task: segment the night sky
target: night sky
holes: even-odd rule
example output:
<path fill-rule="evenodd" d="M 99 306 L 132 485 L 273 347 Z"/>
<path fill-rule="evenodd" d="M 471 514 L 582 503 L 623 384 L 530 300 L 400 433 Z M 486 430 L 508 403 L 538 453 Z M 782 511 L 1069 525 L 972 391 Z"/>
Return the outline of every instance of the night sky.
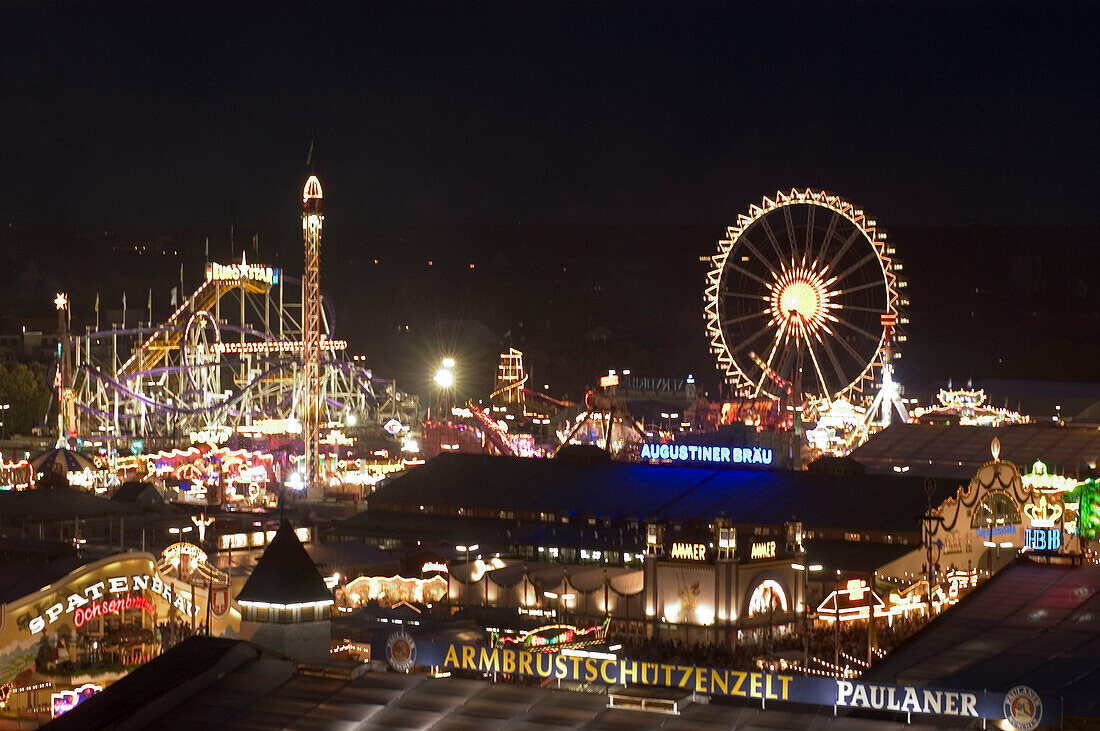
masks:
<path fill-rule="evenodd" d="M 966 222 L 1098 224 L 1096 122 L 1100 99 L 1097 3 L 1024 3 L 420 3 L 25 3 L 5 4 L 3 15 L 3 215 L 83 222 L 91 220 L 190 223 L 222 219 L 230 206 L 241 219 L 290 217 L 312 138 L 315 167 L 328 183 L 330 202 L 347 221 L 375 224 L 470 221 L 687 224 L 727 222 L 751 200 L 776 187 L 823 186 L 859 202 L 889 226 Z"/>
<path fill-rule="evenodd" d="M 1072 311 L 1087 344 L 1097 341 L 1097 256 L 1100 83 L 1098 3 L 957 3 L 563 2 L 138 3 L 8 2 L 0 9 L 0 130 L 0 219 L 10 225 L 171 233 L 189 272 L 199 272 L 204 237 L 214 234 L 213 255 L 226 260 L 229 223 L 241 239 L 262 230 L 265 254 L 300 272 L 300 191 L 311 162 L 326 188 L 325 286 L 359 347 L 369 350 L 396 318 L 470 318 L 499 335 L 552 311 L 542 329 L 564 339 L 603 323 L 634 344 L 661 329 L 651 344 L 677 371 L 712 368 L 698 311 L 703 272 L 698 262 L 746 206 L 778 188 L 823 187 L 858 203 L 887 229 L 911 271 L 912 324 L 908 365 L 922 381 L 983 376 L 1092 380 L 1097 347 L 1079 348 L 1059 330 L 1057 313 Z M 147 286 L 107 280 L 131 264 L 113 260 L 105 245 L 62 235 L 38 252 L 87 261 L 73 316 L 89 306 L 95 291 Z M 411 270 L 429 260 L 497 265 L 474 285 L 442 272 L 432 281 Z M 589 355 L 573 366 L 591 371 L 643 362 L 658 376 L 662 361 L 623 346 L 616 355 Z M 999 280 L 1030 266 L 1028 251 L 1051 257 L 1031 290 L 1012 294 Z M 1030 353 L 1053 348 L 1054 362 L 1018 359 L 1025 317 L 1034 322 Z M 559 269 L 558 279 L 541 279 L 538 300 L 513 305 L 539 270 Z M 563 305 L 572 286 L 589 293 L 580 317 Z M 397 267 L 373 276 L 349 277 L 378 258 Z M 2 236 L 7 272 L 27 260 Z M 40 289 L 73 288 L 72 273 L 60 273 Z M 7 307 L 48 311 L 50 297 Z M 170 276 L 157 290 L 157 310 L 165 306 Z M 511 276 L 513 288 L 490 288 Z M 650 304 L 648 321 L 634 316 Z"/>

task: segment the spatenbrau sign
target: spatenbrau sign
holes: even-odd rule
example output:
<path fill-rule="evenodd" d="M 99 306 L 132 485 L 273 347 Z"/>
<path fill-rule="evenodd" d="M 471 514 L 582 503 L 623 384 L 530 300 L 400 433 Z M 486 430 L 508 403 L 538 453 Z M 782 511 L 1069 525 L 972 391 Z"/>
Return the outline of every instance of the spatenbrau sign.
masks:
<path fill-rule="evenodd" d="M 640 661 L 621 657 L 595 657 L 417 640 L 415 664 L 449 670 L 510 674 L 582 682 L 678 688 L 688 692 L 758 700 L 764 703 L 777 701 L 948 717 L 1007 721 L 1014 728 L 1027 731 L 1040 725 L 1060 725 L 1060 702 L 1054 698 L 1041 699 L 1030 687 L 1018 686 L 1007 693 L 882 684 L 780 673 L 760 672 Z M 1009 702 L 1022 697 L 1028 702 Z"/>

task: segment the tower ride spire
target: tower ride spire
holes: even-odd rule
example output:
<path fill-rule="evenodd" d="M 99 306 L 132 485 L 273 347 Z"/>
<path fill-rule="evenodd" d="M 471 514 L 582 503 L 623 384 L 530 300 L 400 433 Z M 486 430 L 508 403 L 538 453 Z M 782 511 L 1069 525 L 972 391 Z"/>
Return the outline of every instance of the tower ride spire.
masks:
<path fill-rule="evenodd" d="M 311 175 L 306 182 L 303 192 L 303 210 L 302 219 L 304 243 L 303 320 L 304 362 L 303 394 L 304 416 L 303 422 L 304 458 L 303 480 L 308 500 L 321 500 L 323 496 L 319 465 L 319 440 L 321 401 L 320 360 L 321 338 L 321 298 L 319 282 L 319 266 L 323 216 L 321 212 L 322 192 L 320 183 L 316 175 Z"/>

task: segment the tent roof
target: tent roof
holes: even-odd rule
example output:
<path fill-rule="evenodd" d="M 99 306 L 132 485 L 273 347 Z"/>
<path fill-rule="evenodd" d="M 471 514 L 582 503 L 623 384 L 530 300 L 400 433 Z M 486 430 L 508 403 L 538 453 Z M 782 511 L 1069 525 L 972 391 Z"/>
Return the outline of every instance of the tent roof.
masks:
<path fill-rule="evenodd" d="M 1100 565 L 1045 564 L 1025 556 L 1007 567 L 924 628 L 867 673 L 866 679 L 892 683 L 981 688 L 1006 691 L 1019 684 L 1029 685 L 1042 695 L 1063 697 L 1065 715 L 1100 717 L 1100 665 L 1095 661 L 1100 651 Z"/>
<path fill-rule="evenodd" d="M 893 425 L 871 437 L 867 442 L 852 453 L 853 458 L 866 466 L 868 472 L 891 473 L 895 467 L 908 467 L 912 474 L 946 478 L 969 479 L 981 465 L 991 460 L 990 443 L 995 436 L 1000 442 L 1000 458 L 1013 462 L 1024 472 L 1037 460 L 1043 461 L 1052 472 L 1071 475 L 1091 471 L 1100 459 L 1100 432 L 1094 429 L 1066 428 L 1038 424 L 994 427 L 974 426 L 951 426 L 900 423 Z"/>
<path fill-rule="evenodd" d="M 919 532 L 918 518 L 929 507 L 923 478 L 906 475 L 831 475 L 806 472 L 666 466 L 617 462 L 581 463 L 482 455 L 446 454 L 438 457 L 379 488 L 369 500 L 372 509 L 385 509 L 384 503 L 520 510 L 570 515 L 636 516 L 648 519 L 708 522 L 723 515 L 740 524 L 777 525 L 799 518 L 807 527 Z M 938 480 L 931 504 L 938 505 L 967 481 Z"/>
<path fill-rule="evenodd" d="M 264 551 L 250 577 L 238 595 L 238 600 L 288 605 L 334 599 L 316 566 L 297 537 L 289 521 L 284 520 L 272 541 Z"/>

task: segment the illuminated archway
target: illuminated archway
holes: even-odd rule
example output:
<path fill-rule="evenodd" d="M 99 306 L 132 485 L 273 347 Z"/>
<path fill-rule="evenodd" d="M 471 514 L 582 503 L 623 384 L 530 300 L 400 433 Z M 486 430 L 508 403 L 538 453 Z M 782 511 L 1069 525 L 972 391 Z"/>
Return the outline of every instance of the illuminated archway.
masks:
<path fill-rule="evenodd" d="M 785 589 L 777 580 L 768 578 L 757 584 L 749 598 L 747 613 L 747 617 L 752 617 L 769 614 L 773 612 L 788 613 L 789 605 Z"/>
<path fill-rule="evenodd" d="M 997 526 L 1004 525 L 1019 525 L 1021 521 L 1019 507 L 1015 501 L 1006 491 L 998 490 L 986 493 L 974 508 L 971 525 L 972 528 L 985 528 L 991 525 Z"/>

